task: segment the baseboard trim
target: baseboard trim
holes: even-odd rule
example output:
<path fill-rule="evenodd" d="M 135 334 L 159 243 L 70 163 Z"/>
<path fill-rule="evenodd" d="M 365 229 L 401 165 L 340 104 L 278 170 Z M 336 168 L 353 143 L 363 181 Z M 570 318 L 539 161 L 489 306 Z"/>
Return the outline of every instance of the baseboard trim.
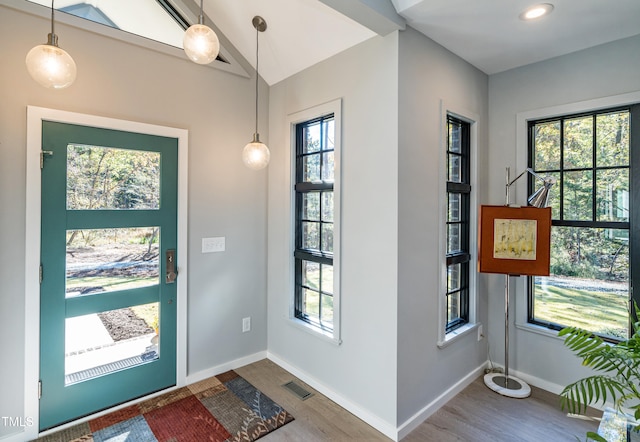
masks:
<path fill-rule="evenodd" d="M 483 363 L 445 391 L 434 400 L 399 426 L 397 430 L 397 440 L 400 440 L 406 436 L 451 399 L 469 385 L 483 373 L 487 364 Z"/>
<path fill-rule="evenodd" d="M 268 356 L 266 351 L 262 351 L 241 358 L 200 371 L 193 374 L 187 375 L 186 384 L 189 385 L 225 372 L 231 370 L 242 367 L 261 360 L 267 358 Z"/>
<path fill-rule="evenodd" d="M 278 355 L 271 352 L 267 352 L 267 358 L 292 374 L 325 396 L 382 433 L 394 441 L 398 441 L 396 428 L 391 424 L 381 419 L 338 393 L 297 367 L 292 365 Z"/>
<path fill-rule="evenodd" d="M 536 387 L 558 395 L 559 395 L 565 387 L 558 384 L 552 383 L 542 379 L 517 370 L 510 369 L 509 371 L 510 375 L 512 375 L 521 379 L 527 383 Z"/>
<path fill-rule="evenodd" d="M 15 433 L 8 434 L 3 436 L 0 436 L 0 441 L 5 442 L 25 442 L 23 441 L 32 439 L 32 437 L 28 437 L 26 432 L 23 429 L 23 431 Z M 36 432 L 36 436 L 37 438 L 37 434 Z"/>

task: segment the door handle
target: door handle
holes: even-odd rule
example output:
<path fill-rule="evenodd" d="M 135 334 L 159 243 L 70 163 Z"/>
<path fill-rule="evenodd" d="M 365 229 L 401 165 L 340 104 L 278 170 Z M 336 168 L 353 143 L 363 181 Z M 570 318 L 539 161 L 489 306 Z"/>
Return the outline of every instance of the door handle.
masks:
<path fill-rule="evenodd" d="M 177 271 L 175 263 L 175 249 L 170 249 L 166 251 L 166 276 L 165 283 L 170 284 L 175 283 L 177 276 Z"/>

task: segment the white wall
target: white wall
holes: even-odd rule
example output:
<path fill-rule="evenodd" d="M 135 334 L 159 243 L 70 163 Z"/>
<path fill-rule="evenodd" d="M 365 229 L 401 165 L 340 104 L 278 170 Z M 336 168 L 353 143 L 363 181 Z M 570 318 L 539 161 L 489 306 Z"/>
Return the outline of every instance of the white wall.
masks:
<path fill-rule="evenodd" d="M 490 126 L 489 173 L 488 178 L 489 194 L 485 204 L 501 204 L 504 200 L 504 168 L 510 165 L 512 174 L 526 167 L 526 143 L 516 146 L 516 114 L 557 106 L 581 107 L 580 102 L 606 98 L 640 90 L 640 36 L 630 38 L 494 75 L 489 78 L 489 110 Z M 511 327 L 510 365 L 533 384 L 556 390 L 587 374 L 576 357 L 565 348 L 562 339 L 534 333 L 529 329 Z M 496 275 L 489 280 L 489 335 L 493 359 L 501 364 L 504 360 L 504 342 L 503 277 Z M 512 278 L 514 307 L 519 307 L 519 322 L 526 322 L 525 312 L 526 298 L 523 283 L 525 278 Z M 519 197 L 522 202 L 524 189 L 521 185 Z"/>
<path fill-rule="evenodd" d="M 402 424 L 486 361 L 486 341 L 478 341 L 475 331 L 443 348 L 438 348 L 440 299 L 445 294 L 438 289 L 445 259 L 440 246 L 442 228 L 445 218 L 443 203 L 445 173 L 443 129 L 441 107 L 444 102 L 444 111 L 460 113 L 467 118 L 477 118 L 477 145 L 473 153 L 478 159 L 477 171 L 472 171 L 472 179 L 477 183 L 472 190 L 479 196 L 485 191 L 488 114 L 488 79 L 485 74 L 413 29 L 409 28 L 400 34 L 399 115 L 399 247 L 398 332 L 398 423 Z M 486 296 L 481 291 L 478 295 L 478 322 L 486 323 Z"/>
<path fill-rule="evenodd" d="M 242 166 L 241 151 L 254 132 L 254 80 L 194 64 L 184 59 L 163 54 L 58 23 L 56 29 L 62 47 L 72 55 L 78 66 L 78 81 L 68 89 L 53 92 L 41 87 L 30 78 L 23 61 L 31 47 L 44 42 L 51 27 L 48 20 L 0 6 L 0 103 L 0 242 L 4 245 L 0 251 L 0 354 L 0 416 L 24 417 L 25 293 L 24 286 L 26 106 L 31 105 L 189 129 L 189 274 L 181 276 L 189 278 L 188 311 L 188 374 L 192 375 L 266 350 L 266 228 L 267 171 L 255 172 Z M 227 252 L 201 255 L 201 237 L 225 236 Z M 268 100 L 266 83 L 261 82 L 261 132 L 266 133 Z M 252 332 L 241 334 L 241 318 L 252 316 Z M 7 427 L 0 420 L 0 437 L 20 432 L 21 428 Z"/>
<path fill-rule="evenodd" d="M 272 153 L 269 176 L 268 292 L 269 326 L 268 347 L 271 355 L 319 385 L 339 402 L 351 404 L 350 411 L 359 413 L 379 428 L 395 429 L 396 423 L 397 261 L 398 141 L 397 61 L 398 33 L 393 33 L 384 38 L 376 37 L 272 86 L 270 93 L 270 147 Z M 342 210 L 341 225 L 342 251 L 341 311 L 342 345 L 337 345 L 293 326 L 288 318 L 291 295 L 290 274 L 290 162 L 291 148 L 288 144 L 288 115 L 334 100 L 342 97 Z"/>

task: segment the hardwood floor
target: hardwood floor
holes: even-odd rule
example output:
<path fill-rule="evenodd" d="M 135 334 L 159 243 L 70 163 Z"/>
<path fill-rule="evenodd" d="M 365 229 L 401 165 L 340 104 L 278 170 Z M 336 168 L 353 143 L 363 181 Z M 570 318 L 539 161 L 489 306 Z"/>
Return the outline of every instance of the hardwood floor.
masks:
<path fill-rule="evenodd" d="M 456 441 L 505 441 L 532 442 L 547 441 L 551 442 L 574 441 L 584 441 L 586 432 L 596 430 L 598 425 L 597 421 L 587 421 L 569 417 L 559 409 L 559 396 L 532 386 L 532 395 L 525 399 L 515 399 L 502 396 L 488 389 L 480 377 L 430 417 L 402 441 L 406 442 L 425 441 L 451 442 Z"/>
<path fill-rule="evenodd" d="M 345 441 L 390 441 L 384 435 L 313 389 L 271 361 L 266 359 L 234 370 L 240 375 L 284 408 L 295 417 L 294 421 L 260 439 L 260 441 L 269 442 L 291 441 L 300 442 Z M 313 396 L 303 401 L 281 386 L 294 379 L 297 384 L 312 392 Z"/>
<path fill-rule="evenodd" d="M 476 442 L 526 442 L 541 441 L 556 442 L 584 440 L 586 431 L 595 431 L 598 422 L 570 418 L 560 410 L 557 396 L 532 386 L 532 396 L 526 399 L 507 398 L 493 392 L 484 385 L 481 377 L 469 386 L 407 436 L 402 442 L 451 442 L 455 441 Z M 320 442 L 325 441 L 390 441 L 387 437 L 325 397 L 271 361 L 263 360 L 235 370 L 242 376 L 295 416 L 295 421 L 262 438 L 265 442 L 286 441 Z M 315 394 L 303 402 L 281 385 L 292 380 Z"/>

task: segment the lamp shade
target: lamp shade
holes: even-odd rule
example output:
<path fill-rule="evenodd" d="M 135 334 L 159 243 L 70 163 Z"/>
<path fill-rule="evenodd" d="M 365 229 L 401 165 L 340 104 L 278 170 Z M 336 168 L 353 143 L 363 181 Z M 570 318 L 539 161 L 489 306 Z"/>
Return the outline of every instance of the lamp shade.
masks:
<path fill-rule="evenodd" d="M 264 143 L 260 142 L 258 134 L 255 134 L 253 141 L 247 144 L 243 149 L 242 156 L 243 161 L 246 166 L 254 170 L 259 170 L 264 168 L 269 164 L 270 158 L 270 152 L 268 148 Z"/>
<path fill-rule="evenodd" d="M 218 37 L 212 29 L 203 24 L 194 24 L 188 28 L 183 37 L 183 45 L 186 55 L 194 62 L 200 64 L 208 64 L 215 60 L 218 55 L 220 46 Z"/>
<path fill-rule="evenodd" d="M 555 180 L 552 178 L 545 178 L 543 186 L 536 190 L 527 200 L 529 205 L 535 207 L 540 208 L 544 208 L 548 206 L 550 194 L 551 187 L 555 184 Z"/>
<path fill-rule="evenodd" d="M 68 87 L 75 81 L 77 72 L 76 64 L 70 55 L 64 50 L 52 44 L 43 44 L 34 47 L 28 53 L 25 60 L 28 71 L 32 78 L 44 87 L 58 89 L 62 89 Z"/>

